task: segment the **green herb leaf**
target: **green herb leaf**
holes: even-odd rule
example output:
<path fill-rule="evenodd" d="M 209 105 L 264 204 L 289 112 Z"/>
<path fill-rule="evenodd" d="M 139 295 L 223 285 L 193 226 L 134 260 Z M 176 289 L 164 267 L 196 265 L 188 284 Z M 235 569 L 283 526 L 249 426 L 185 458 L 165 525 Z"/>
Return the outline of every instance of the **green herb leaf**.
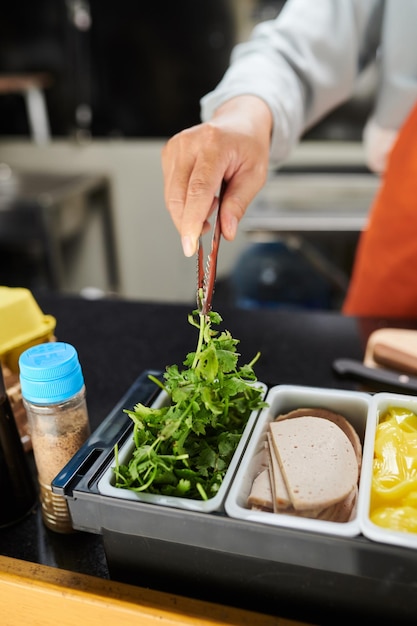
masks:
<path fill-rule="evenodd" d="M 222 319 L 218 313 L 212 312 L 205 316 L 195 309 L 188 317 L 189 323 L 198 329 L 199 333 L 196 351 L 186 354 L 182 370 L 176 365 L 170 365 L 165 370 L 163 383 L 154 377 L 150 377 L 167 395 L 169 401 L 166 406 L 159 408 L 147 407 L 139 403 L 132 410 L 124 409 L 134 423 L 133 436 L 135 449 L 127 465 L 120 465 L 116 446 L 114 472 L 116 486 L 136 491 L 206 500 L 215 496 L 220 487 L 250 414 L 266 405 L 263 399 L 263 390 L 254 384 L 257 380 L 253 367 L 260 355 L 256 355 L 251 363 L 239 366 L 238 340 L 234 339 L 227 330 L 220 333 L 212 327 L 221 323 Z"/>

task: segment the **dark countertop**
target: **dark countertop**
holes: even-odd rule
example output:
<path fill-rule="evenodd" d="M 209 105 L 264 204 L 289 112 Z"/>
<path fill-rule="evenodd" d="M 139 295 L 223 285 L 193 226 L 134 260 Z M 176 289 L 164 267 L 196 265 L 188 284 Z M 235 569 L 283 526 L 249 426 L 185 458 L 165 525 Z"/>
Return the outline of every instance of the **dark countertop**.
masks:
<path fill-rule="evenodd" d="M 196 329 L 188 323 L 187 318 L 193 306 L 130 301 L 115 299 L 87 300 L 77 297 L 35 293 L 36 299 L 44 313 L 53 315 L 57 318 L 56 335 L 58 339 L 73 344 L 78 351 L 85 379 L 90 420 L 92 431 L 98 426 L 141 373 L 146 369 L 161 370 L 173 363 L 181 364 L 187 353 L 194 350 L 196 341 Z M 394 324 L 385 320 L 361 320 L 342 316 L 334 312 L 306 312 L 275 310 L 238 310 L 226 305 L 221 311 L 224 326 L 238 339 L 242 362 L 248 361 L 260 350 L 261 356 L 255 368 L 258 379 L 268 384 L 297 384 L 322 387 L 356 389 L 355 383 L 340 380 L 332 371 L 332 363 L 336 358 L 344 357 L 362 360 L 368 336 L 375 328 L 387 326 L 413 327 L 413 323 Z M 101 536 L 89 533 L 78 532 L 68 536 L 57 535 L 44 528 L 38 507 L 24 519 L 16 525 L 0 530 L 0 554 L 103 578 L 110 578 Z"/>
<path fill-rule="evenodd" d="M 57 320 L 56 334 L 59 339 L 74 344 L 78 350 L 86 381 L 90 415 L 93 427 L 101 421 L 140 373 L 146 369 L 160 370 L 173 363 L 180 364 L 188 352 L 194 350 L 197 338 L 196 331 L 188 322 L 188 315 L 194 306 L 152 303 L 107 299 L 90 301 L 79 298 L 44 296 L 38 295 L 37 300 L 44 312 L 54 315 Z M 257 379 L 274 384 L 282 383 L 351 388 L 349 384 L 344 384 L 332 373 L 332 361 L 341 356 L 362 359 L 367 337 L 370 331 L 385 322 L 366 322 L 341 316 L 334 312 L 315 313 L 266 309 L 249 311 L 222 306 L 223 327 L 228 329 L 238 339 L 242 362 L 250 359 L 260 350 L 261 356 L 256 366 Z"/>

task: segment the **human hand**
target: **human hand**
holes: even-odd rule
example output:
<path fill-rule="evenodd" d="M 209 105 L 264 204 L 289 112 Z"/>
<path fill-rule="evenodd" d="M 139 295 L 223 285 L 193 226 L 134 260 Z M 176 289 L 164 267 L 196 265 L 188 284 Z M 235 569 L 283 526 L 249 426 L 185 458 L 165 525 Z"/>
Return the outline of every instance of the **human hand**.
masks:
<path fill-rule="evenodd" d="M 253 198 L 266 182 L 269 160 L 270 139 L 272 130 L 272 115 L 266 103 L 258 97 L 246 95 L 234 98 L 219 107 L 211 120 L 180 132 L 171 138 L 163 148 L 162 157 L 166 206 L 179 233 L 185 256 L 191 256 L 195 253 L 199 236 L 208 230 L 210 216 L 216 206 L 216 196 L 224 179 L 226 185 L 220 213 L 221 231 L 224 238 L 230 241 L 235 238 L 239 222 Z"/>

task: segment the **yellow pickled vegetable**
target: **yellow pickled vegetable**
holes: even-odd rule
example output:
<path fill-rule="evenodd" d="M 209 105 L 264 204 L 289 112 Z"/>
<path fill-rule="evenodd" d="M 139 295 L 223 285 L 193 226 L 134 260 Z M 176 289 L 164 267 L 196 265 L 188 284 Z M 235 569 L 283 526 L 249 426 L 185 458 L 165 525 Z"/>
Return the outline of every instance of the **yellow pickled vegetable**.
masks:
<path fill-rule="evenodd" d="M 373 523 L 392 530 L 417 533 L 417 415 L 410 410 L 398 407 L 390 407 L 380 418 L 376 431 L 373 466 L 373 476 L 371 492 L 370 518 Z"/>

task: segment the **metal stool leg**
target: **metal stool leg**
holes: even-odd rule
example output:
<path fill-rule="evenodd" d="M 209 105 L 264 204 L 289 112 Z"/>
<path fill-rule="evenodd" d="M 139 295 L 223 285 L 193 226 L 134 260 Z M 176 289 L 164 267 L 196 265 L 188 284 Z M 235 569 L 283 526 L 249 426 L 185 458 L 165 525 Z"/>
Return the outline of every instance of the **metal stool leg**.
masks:
<path fill-rule="evenodd" d="M 50 140 L 50 129 L 45 98 L 43 92 L 39 89 L 35 87 L 25 90 L 25 99 L 30 128 L 32 137 L 35 143 L 40 144 L 47 144 Z"/>

